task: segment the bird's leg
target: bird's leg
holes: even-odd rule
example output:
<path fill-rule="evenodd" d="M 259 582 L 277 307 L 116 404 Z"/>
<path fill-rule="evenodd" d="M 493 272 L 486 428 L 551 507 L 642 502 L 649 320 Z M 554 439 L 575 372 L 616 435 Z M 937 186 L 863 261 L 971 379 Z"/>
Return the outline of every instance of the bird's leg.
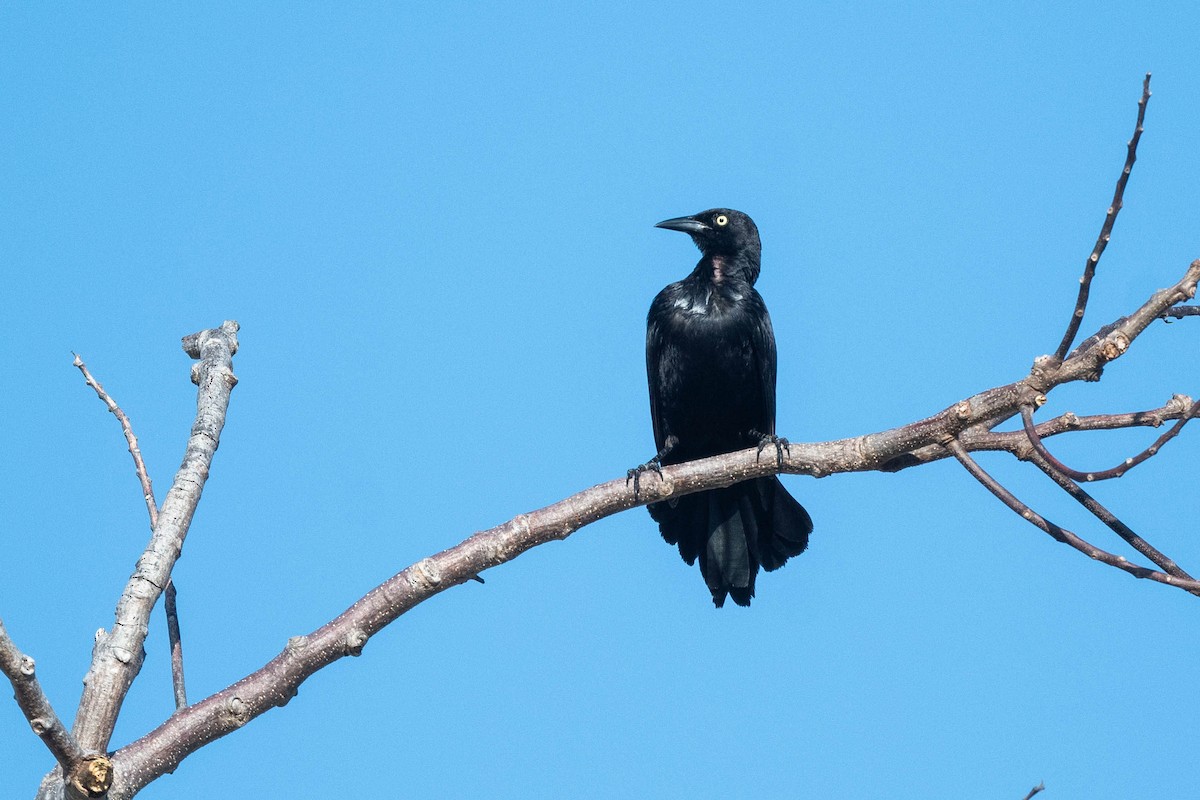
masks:
<path fill-rule="evenodd" d="M 762 451 L 769 445 L 774 445 L 776 450 L 777 460 L 777 465 L 781 470 L 783 466 L 783 454 L 786 449 L 790 457 L 790 444 L 786 438 L 776 436 L 775 434 L 768 434 L 752 429 L 748 432 L 750 436 L 758 439 L 758 447 L 757 458 L 761 458 Z"/>
<path fill-rule="evenodd" d="M 645 471 L 652 470 L 658 474 L 661 482 L 663 478 L 662 471 L 662 459 L 668 455 L 678 444 L 678 436 L 668 435 L 661 450 L 649 461 L 627 471 L 627 486 L 632 480 L 634 491 L 634 501 L 638 499 L 640 488 L 640 474 Z"/>

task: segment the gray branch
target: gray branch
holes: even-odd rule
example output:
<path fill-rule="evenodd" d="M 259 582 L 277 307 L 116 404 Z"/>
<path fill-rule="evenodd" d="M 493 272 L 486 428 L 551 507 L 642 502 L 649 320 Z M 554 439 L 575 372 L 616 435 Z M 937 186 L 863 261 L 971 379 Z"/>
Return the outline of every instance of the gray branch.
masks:
<path fill-rule="evenodd" d="M 1200 593 L 1200 582 L 1192 579 L 1179 578 L 1166 573 L 1133 564 L 1124 557 L 1102 550 L 1071 531 L 1056 524 L 1043 517 L 1020 500 L 978 465 L 958 440 L 953 440 L 946 445 L 968 472 L 1003 503 L 1028 522 L 1046 533 L 1060 543 L 1067 544 L 1090 558 L 1126 572 L 1134 577 L 1154 581 L 1179 588 L 1194 594 Z"/>
<path fill-rule="evenodd" d="M 1083 276 L 1080 280 L 1080 286 L 1076 306 L 1065 334 L 1054 357 L 1060 359 L 1065 357 L 1079 329 L 1087 306 L 1091 285 L 1100 259 L 1111 237 L 1111 233 L 1117 217 L 1123 206 L 1123 194 L 1136 159 L 1138 143 L 1143 132 L 1146 109 L 1151 95 L 1150 88 L 1151 73 L 1146 73 L 1138 106 L 1137 118 L 1133 134 L 1127 145 L 1127 158 L 1115 188 L 1113 199 L 1109 207 L 1095 246 L 1086 263 Z"/>
<path fill-rule="evenodd" d="M 84 751 L 102 752 L 106 749 L 124 698 L 143 664 L 148 618 L 170 576 L 183 544 L 217 448 L 235 378 L 232 369 L 232 356 L 237 350 L 237 322 L 226 322 L 220 328 L 196 333 L 183 339 L 184 350 L 199 362 L 193 366 L 192 379 L 198 386 L 197 413 L 181 466 L 164 501 L 149 542 L 117 604 L 113 629 L 98 631 L 91 665 L 84 679 L 85 685 L 72 732 Z"/>
<path fill-rule="evenodd" d="M 546 542 L 560 540 L 592 522 L 639 505 L 782 472 L 820 477 L 836 473 L 899 469 L 952 454 L 969 464 L 968 449 L 1009 449 L 1020 455 L 1015 435 L 1030 443 L 1024 433 L 994 433 L 991 429 L 1063 383 L 1098 380 L 1107 364 L 1124 354 L 1145 328 L 1174 306 L 1194 296 L 1200 272 L 1197 259 L 1174 286 L 1157 292 L 1133 313 L 1101 329 L 1062 361 L 1048 355 L 1037 359 L 1030 373 L 1020 380 L 973 395 L 928 418 L 894 429 L 836 441 L 792 445 L 784 458 L 760 460 L 757 447 L 662 469 L 661 479 L 646 480 L 637 498 L 624 478 L 597 485 L 547 507 L 517 517 L 414 564 L 366 594 L 335 619 L 307 635 L 290 638 L 280 654 L 258 670 L 225 689 L 173 715 L 155 730 L 111 755 L 114 778 L 109 800 L 128 800 L 155 778 L 174 770 L 186 756 L 272 708 L 286 704 L 310 675 L 345 656 L 359 654 L 371 636 L 419 603 Z M 117 609 L 118 623 L 110 633 L 101 632 L 76 724 L 76 737 L 85 748 L 101 749 L 106 744 L 122 700 L 141 663 L 147 617 L 177 557 L 215 451 L 234 380 L 230 361 L 237 347 L 235 322 L 184 339 L 185 349 L 200 361 L 192 377 L 200 386 L 197 418 L 184 462 L 164 505 L 150 543 Z M 1187 411 L 1167 406 L 1154 412 L 1099 418 L 1060 418 L 1043 424 L 1042 436 L 1073 429 L 1159 424 Z M 1050 524 L 1046 526 L 1092 557 L 1130 573 L 1194 591 L 1200 584 L 1131 565 Z"/>
<path fill-rule="evenodd" d="M 137 439 L 127 415 L 90 372 L 77 353 L 73 365 L 78 368 L 84 377 L 86 384 L 94 390 L 98 397 L 118 420 L 128 444 L 129 451 L 133 459 L 147 508 L 151 531 L 157 526 L 158 511 L 149 474 L 141 454 Z M 176 590 L 173 581 L 169 579 L 165 587 L 164 604 L 168 627 L 168 636 L 171 654 L 172 678 L 176 707 L 180 708 L 186 705 L 186 695 L 180 629 L 176 604 Z"/>
<path fill-rule="evenodd" d="M 66 729 L 46 697 L 36 676 L 34 659 L 20 652 L 0 621 L 0 669 L 11 682 L 17 703 L 33 730 L 43 741 L 59 763 L 64 772 L 69 773 L 84 754 L 76 741 Z"/>
<path fill-rule="evenodd" d="M 308 635 L 291 638 L 277 657 L 231 686 L 179 712 L 144 737 L 117 751 L 113 756 L 116 778 L 109 800 L 129 799 L 150 781 L 175 769 L 188 754 L 231 732 L 274 707 L 285 705 L 309 676 L 340 658 L 359 654 L 371 636 L 421 602 L 543 543 L 562 539 L 590 523 L 638 505 L 781 472 L 821 476 L 837 473 L 889 469 L 933 448 L 960 456 L 968 449 L 997 449 L 1007 434 L 991 434 L 991 428 L 1018 413 L 1022 404 L 1069 381 L 1097 380 L 1106 365 L 1126 352 L 1138 335 L 1167 309 L 1193 296 L 1200 273 L 1200 260 L 1192 263 L 1178 283 L 1155 294 L 1134 313 L 1107 327 L 1064 361 L 1041 357 L 1024 379 L 974 395 L 929 418 L 896 429 L 843 440 L 792 445 L 781 466 L 774 458 L 761 461 L 756 448 L 663 468 L 661 479 L 647 479 L 637 497 L 624 477 L 589 488 L 559 502 L 474 535 L 454 547 L 415 563 L 365 595 L 333 620 Z M 1078 546 L 1089 555 L 1135 575 L 1194 590 L 1198 584 L 1129 565 L 1080 541 Z M 1148 416 L 1128 415 L 1125 426 L 1106 420 L 1095 427 L 1121 427 L 1151 423 Z M 1176 418 L 1170 408 L 1151 414 L 1157 420 Z"/>

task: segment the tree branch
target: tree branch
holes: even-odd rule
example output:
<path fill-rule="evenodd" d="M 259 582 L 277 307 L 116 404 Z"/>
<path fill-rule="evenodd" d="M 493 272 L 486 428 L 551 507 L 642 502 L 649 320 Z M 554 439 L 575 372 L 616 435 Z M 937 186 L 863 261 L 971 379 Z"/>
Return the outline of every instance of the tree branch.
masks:
<path fill-rule="evenodd" d="M 176 708 L 181 709 L 187 706 L 183 658 L 179 619 L 176 602 L 176 589 L 173 578 L 167 582 L 164 592 L 164 608 L 166 616 L 168 635 L 168 641 L 171 655 L 172 683 Z"/>
<path fill-rule="evenodd" d="M 1197 259 L 1174 286 L 1154 294 L 1145 304 L 1062 362 L 1040 357 L 1029 375 L 1016 382 L 979 393 L 931 417 L 903 427 L 859 437 L 828 442 L 791 445 L 780 466 L 775 459 L 760 459 L 757 447 L 665 468 L 660 479 L 646 480 L 636 497 L 624 477 L 599 485 L 475 535 L 453 547 L 414 564 L 366 594 L 335 619 L 306 636 L 292 637 L 280 654 L 258 670 L 225 689 L 175 714 L 158 728 L 114 754 L 117 778 L 110 800 L 129 798 L 157 776 L 173 770 L 189 753 L 233 731 L 273 707 L 285 705 L 310 675 L 347 655 L 358 655 L 370 637 L 419 603 L 546 542 L 564 539 L 579 528 L 631 507 L 781 472 L 822 476 L 834 473 L 888 469 L 897 460 L 935 446 L 973 464 L 957 437 L 1016 415 L 1028 398 L 1070 381 L 1096 379 L 1106 364 L 1124 353 L 1136 338 L 1162 311 L 1194 294 L 1200 271 Z M 1124 558 L 1106 553 L 1029 512 L 1050 534 L 1092 557 L 1136 575 L 1190 590 L 1200 588 L 1200 583 L 1129 564 Z M 1124 416 L 1128 425 L 1159 424 L 1177 412 L 1170 408 Z M 1006 436 L 1018 436 L 1030 447 L 1022 432 L 976 435 L 977 446 L 994 446 Z M 1083 418 L 1096 427 L 1121 427 L 1114 417 Z M 986 486 L 995 483 L 975 466 Z M 1029 510 L 1001 489 L 1023 513 Z"/>
<path fill-rule="evenodd" d="M 966 470 L 1007 506 L 1024 519 L 1048 534 L 1057 541 L 1068 545 L 1091 558 L 1126 572 L 1138 578 L 1151 580 L 1180 588 L 1195 594 L 1200 591 L 1200 581 L 1180 578 L 1131 563 L 1125 557 L 1115 555 L 1096 547 L 1074 533 L 1047 520 L 1022 502 L 978 465 L 960 442 L 951 439 L 946 446 Z"/>
<path fill-rule="evenodd" d="M 855 440 L 855 448 L 867 456 L 865 466 L 834 470 L 874 469 L 896 471 L 945 456 L 942 441 L 962 436 L 975 441 L 984 441 L 993 427 L 1017 414 L 1021 406 L 1065 383 L 1082 380 L 1097 381 L 1108 363 L 1125 353 L 1140 333 L 1164 311 L 1195 296 L 1197 282 L 1200 278 L 1200 259 L 1191 263 L 1182 278 L 1173 286 L 1156 292 L 1136 311 L 1103 328 L 1081 345 L 1064 362 L 1048 355 L 1036 359 L 1030 374 L 1022 380 L 978 393 L 925 420 Z"/>
<path fill-rule="evenodd" d="M 1187 580 L 1193 580 L 1192 576 L 1183 570 L 1171 559 L 1159 551 L 1143 539 L 1107 509 L 1039 453 L 1034 452 L 1031 457 L 1033 463 L 1090 512 L 1134 548 L 1170 575 Z"/>
<path fill-rule="evenodd" d="M 455 547 L 418 562 L 367 594 L 339 617 L 308 636 L 294 638 L 277 658 L 234 685 L 173 715 L 162 726 L 114 754 L 115 781 L 111 800 L 130 798 L 152 779 L 173 770 L 186 755 L 273 707 L 285 704 L 309 675 L 337 659 L 360 652 L 369 637 L 415 605 L 537 545 L 565 537 L 582 526 L 631 507 L 780 472 L 820 476 L 841 472 L 897 469 L 919 462 L 916 454 L 951 443 L 959 460 L 973 464 L 957 437 L 975 437 L 976 447 L 995 446 L 1004 434 L 990 434 L 991 428 L 1016 414 L 1029 399 L 1070 381 L 1097 380 L 1108 363 L 1122 355 L 1153 320 L 1170 308 L 1194 296 L 1200 273 L 1200 259 L 1191 263 L 1177 284 L 1155 293 L 1133 313 L 1101 329 L 1063 361 L 1041 356 L 1024 379 L 980 392 L 924 420 L 886 431 L 824 443 L 792 445 L 781 466 L 772 459 L 762 461 L 756 448 L 664 468 L 661 480 L 647 482 L 636 501 L 624 478 L 602 484 L 470 538 Z M 104 747 L 122 700 L 142 661 L 145 619 L 178 554 L 218 440 L 232 386 L 231 358 L 236 349 L 236 322 L 185 338 L 185 350 L 203 360 L 192 369 L 200 387 L 197 420 L 184 462 L 168 497 L 148 548 L 117 609 L 118 623 L 110 634 L 101 632 L 76 723 L 76 735 L 83 747 Z M 1200 588 L 1198 583 L 1129 564 L 1030 513 L 1051 533 L 1089 555 L 1135 575 L 1189 590 Z M 1129 424 L 1154 424 L 1150 417 L 1131 416 Z M 1098 420 L 1095 427 L 1115 427 L 1112 420 Z M 1174 412 L 1150 415 L 1159 422 Z"/>
<path fill-rule="evenodd" d="M 1193 402 L 1189 396 L 1176 393 L 1168 403 L 1157 409 L 1129 413 L 1092 415 L 1080 417 L 1070 411 L 1035 426 L 1038 437 L 1043 439 L 1074 431 L 1112 430 L 1136 427 L 1159 427 L 1167 421 L 1179 419 L 1188 414 Z M 988 450 L 1001 450 L 1010 452 L 1027 461 L 1033 448 L 1024 429 L 1017 431 L 1001 432 L 968 430 L 959 438 L 969 451 Z M 937 454 L 941 457 L 950 455 L 940 447 Z"/>
<path fill-rule="evenodd" d="M 168 579 L 179 554 L 201 494 L 223 427 L 231 391 L 236 382 L 232 369 L 232 356 L 237 350 L 237 322 L 226 322 L 219 328 L 184 337 L 184 351 L 200 361 L 192 367 L 192 381 L 198 385 L 197 414 L 181 466 L 163 504 L 152 535 L 115 609 L 116 623 L 110 632 L 99 631 L 72 732 L 85 750 L 105 751 L 122 703 L 144 660 L 144 643 L 149 615 Z"/>
<path fill-rule="evenodd" d="M 15 699 L 34 732 L 41 738 L 60 765 L 64 773 L 68 774 L 84 756 L 84 752 L 62 723 L 43 691 L 36 677 L 34 659 L 20 652 L 0 621 L 0 671 L 7 676 L 13 687 Z"/>
<path fill-rule="evenodd" d="M 1049 535 L 1094 559 L 1133 575 L 1200 594 L 1200 584 L 1072 481 L 1115 477 L 1158 452 L 1200 408 L 1181 394 L 1162 408 L 1144 412 L 1083 417 L 1067 414 L 1035 426 L 1032 406 L 1060 384 L 1098 380 L 1107 364 L 1120 357 L 1155 319 L 1177 319 L 1200 314 L 1200 306 L 1178 306 L 1196 294 L 1200 260 L 1194 261 L 1175 285 L 1156 293 L 1131 314 L 1105 326 L 1072 350 L 1086 311 L 1092 282 L 1123 202 L 1123 194 L 1136 159 L 1150 93 L 1147 72 L 1125 163 L 1095 246 L 1087 260 L 1071 320 L 1055 354 L 1038 358 L 1025 378 L 975 394 L 923 420 L 889 430 L 828 442 L 793 444 L 776 458 L 761 459 L 761 446 L 656 470 L 658 478 L 632 490 L 624 478 L 609 481 L 470 537 L 397 573 L 311 634 L 290 638 L 281 653 L 255 672 L 190 707 L 185 702 L 172 574 L 216 452 L 234 384 L 232 358 L 238 348 L 236 322 L 183 338 L 184 349 L 194 359 L 192 380 L 198 385 L 197 412 L 182 464 L 159 514 L 151 485 L 130 421 L 76 355 L 74 364 L 123 427 L 151 520 L 152 536 L 117 604 L 112 631 L 99 631 L 72 733 L 64 728 L 35 679 L 33 661 L 19 652 L 0 623 L 0 668 L 12 682 L 20 707 L 61 765 L 44 780 L 40 796 L 69 797 L 107 793 L 110 800 L 128 800 L 153 779 L 172 771 L 189 754 L 274 707 L 285 705 L 310 675 L 345 656 L 358 656 L 370 637 L 420 603 L 538 545 L 565 538 L 586 525 L 629 508 L 783 472 L 819 477 L 844 472 L 902 469 L 953 455 L 971 475 L 1016 513 Z M 1029 460 L 1163 571 L 1140 566 L 1100 549 L 1035 513 L 978 465 L 969 453 L 975 450 L 1004 450 Z M 156 729 L 108 756 L 104 755 L 125 696 L 142 667 L 148 615 L 164 591 L 178 710 Z M 1137 458 L 1104 473 L 1077 473 L 1049 454 L 1042 439 L 1064 432 L 1158 425 L 1172 419 L 1178 422 Z M 1022 413 L 1024 431 L 994 432 L 994 427 Z M 1045 789 L 1041 784 L 1028 792 L 1027 800 Z"/>
<path fill-rule="evenodd" d="M 140 482 L 150 521 L 151 529 L 155 526 L 158 514 L 151 481 L 130 421 L 125 413 L 103 387 L 91 374 L 79 355 L 72 353 L 74 357 L 73 366 L 79 369 L 85 380 L 86 385 L 92 388 L 111 413 L 116 417 L 120 424 L 128 445 L 128 449 L 134 461 L 136 473 Z"/>
<path fill-rule="evenodd" d="M 1151 445 L 1136 456 L 1126 459 L 1120 464 L 1110 469 L 1092 472 L 1085 472 L 1072 469 L 1064 464 L 1050 453 L 1041 440 L 1032 419 L 1033 405 L 1027 404 L 1020 407 L 1024 430 L 1036 454 L 1055 470 L 1070 478 L 1089 482 L 1105 480 L 1122 477 L 1126 472 L 1157 454 L 1164 444 L 1174 438 L 1188 421 L 1200 411 L 1200 400 L 1191 406 L 1178 420 L 1175 425 L 1163 434 Z"/>
<path fill-rule="evenodd" d="M 1187 395 L 1177 394 L 1166 405 L 1156 409 L 1127 413 L 1078 416 L 1070 411 L 1036 426 L 1039 437 L 1043 439 L 1069 432 L 1084 431 L 1112 430 L 1136 427 L 1159 427 L 1166 421 L 1180 419 L 1191 407 L 1193 401 Z M 1022 460 L 1029 460 L 1033 448 L 1024 430 L 995 432 L 982 425 L 964 430 L 958 437 L 968 451 L 1003 451 L 1012 453 Z M 885 471 L 898 471 L 950 457 L 949 451 L 941 444 L 931 444 L 917 449 L 894 460 L 886 466 Z"/>
<path fill-rule="evenodd" d="M 94 390 L 100 399 L 119 421 L 128 444 L 128 448 L 135 464 L 135 470 L 142 487 L 152 532 L 157 524 L 158 512 L 151 481 L 130 421 L 127 416 L 115 401 L 92 375 L 78 354 L 74 354 L 74 364 L 84 376 L 86 384 Z M 176 591 L 172 580 L 168 579 L 165 589 L 164 607 L 167 619 L 168 639 L 171 655 L 173 689 L 177 708 L 185 707 L 186 701 L 182 648 L 176 601 Z"/>
<path fill-rule="evenodd" d="M 1095 246 L 1086 263 L 1084 273 L 1081 279 L 1076 305 L 1069 324 L 1055 355 L 1058 360 L 1065 358 L 1080 328 L 1089 297 L 1090 288 L 1099 260 L 1109 241 L 1114 224 L 1123 204 L 1123 193 L 1136 158 L 1136 150 L 1142 133 L 1146 109 L 1151 94 L 1149 89 L 1151 74 L 1147 72 L 1144 79 L 1142 94 L 1139 100 L 1137 119 L 1133 135 L 1127 144 L 1127 157 L 1121 174 L 1117 182 L 1112 203 L 1108 210 Z"/>
<path fill-rule="evenodd" d="M 1177 319 L 1182 319 L 1188 316 L 1200 316 L 1200 305 L 1185 305 L 1169 309 L 1160 316 L 1165 320 L 1169 322 L 1170 318 Z"/>
<path fill-rule="evenodd" d="M 1147 74 L 1135 133 L 1104 227 L 1087 267 L 1072 322 L 1056 356 L 1038 357 L 1028 375 L 1012 383 L 982 391 L 925 419 L 894 429 L 837 441 L 791 445 L 785 458 L 761 460 L 757 447 L 665 468 L 636 495 L 622 478 L 604 483 L 475 535 L 396 574 L 312 634 L 291 638 L 281 653 L 260 669 L 210 697 L 178 711 L 156 729 L 113 754 L 114 783 L 110 800 L 127 800 L 153 779 L 173 770 L 189 754 L 274 707 L 286 704 L 310 674 L 348 655 L 358 655 L 372 635 L 421 602 L 545 542 L 563 539 L 585 525 L 632 507 L 782 472 L 820 476 L 843 472 L 899 469 L 951 454 L 979 481 L 1021 516 L 1056 539 L 1095 559 L 1138 577 L 1200 593 L 1200 582 L 1135 565 L 1042 518 L 986 473 L 970 456 L 967 449 L 1007 449 L 1035 457 L 1031 437 L 1021 432 L 994 433 L 992 429 L 1059 385 L 1079 380 L 1098 381 L 1108 363 L 1123 355 L 1149 324 L 1195 294 L 1200 274 L 1200 260 L 1193 261 L 1177 284 L 1155 293 L 1133 313 L 1102 328 L 1067 355 L 1080 326 L 1095 266 L 1109 238 L 1136 151 L 1149 92 Z M 232 386 L 231 358 L 237 347 L 235 322 L 186 338 L 183 346 L 202 363 L 195 366 L 193 379 L 200 385 L 197 420 L 188 450 L 147 549 L 117 608 L 117 624 L 111 633 L 101 632 L 76 721 L 76 735 L 82 747 L 106 746 L 120 704 L 141 663 L 146 617 L 177 558 L 218 440 Z M 1038 437 L 1064 431 L 1155 424 L 1192 414 L 1193 404 L 1179 409 L 1178 397 L 1165 408 L 1139 414 L 1078 418 L 1065 416 L 1031 428 Z M 1096 515 L 1117 519 L 1092 500 Z M 1126 534 L 1166 560 L 1125 527 Z"/>

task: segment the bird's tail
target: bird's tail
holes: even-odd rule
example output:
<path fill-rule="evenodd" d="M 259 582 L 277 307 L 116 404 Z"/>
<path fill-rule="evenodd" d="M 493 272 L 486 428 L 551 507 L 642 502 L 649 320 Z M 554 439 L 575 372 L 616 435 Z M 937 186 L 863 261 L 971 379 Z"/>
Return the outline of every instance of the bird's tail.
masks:
<path fill-rule="evenodd" d="M 656 521 L 665 540 L 678 546 L 681 557 L 691 566 L 699 558 L 701 572 L 712 594 L 715 606 L 721 607 L 728 595 L 737 605 L 748 606 L 753 595 L 759 566 L 768 571 L 779 569 L 789 558 L 805 551 L 813 525 L 809 514 L 786 490 L 776 477 L 756 479 L 651 505 L 647 508 Z"/>

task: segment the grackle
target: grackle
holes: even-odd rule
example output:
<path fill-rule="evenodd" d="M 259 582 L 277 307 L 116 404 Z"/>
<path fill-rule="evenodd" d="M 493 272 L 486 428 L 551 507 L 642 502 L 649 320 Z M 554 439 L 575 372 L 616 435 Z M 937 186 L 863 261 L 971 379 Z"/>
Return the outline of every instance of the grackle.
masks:
<path fill-rule="evenodd" d="M 761 243 L 755 222 L 739 211 L 720 208 L 660 222 L 656 227 L 688 233 L 703 255 L 689 276 L 664 288 L 655 298 L 648 313 L 646 357 L 651 411 L 657 456 L 629 472 L 637 492 L 641 472 L 753 446 L 774 446 L 780 462 L 788 441 L 775 436 L 776 346 L 767 307 L 754 287 L 760 271 Z M 774 476 L 649 504 L 648 509 L 667 543 L 677 545 L 683 560 L 690 565 L 697 562 L 717 608 L 730 596 L 737 605 L 749 606 L 759 568 L 771 571 L 805 550 L 813 525 L 807 512 Z"/>

